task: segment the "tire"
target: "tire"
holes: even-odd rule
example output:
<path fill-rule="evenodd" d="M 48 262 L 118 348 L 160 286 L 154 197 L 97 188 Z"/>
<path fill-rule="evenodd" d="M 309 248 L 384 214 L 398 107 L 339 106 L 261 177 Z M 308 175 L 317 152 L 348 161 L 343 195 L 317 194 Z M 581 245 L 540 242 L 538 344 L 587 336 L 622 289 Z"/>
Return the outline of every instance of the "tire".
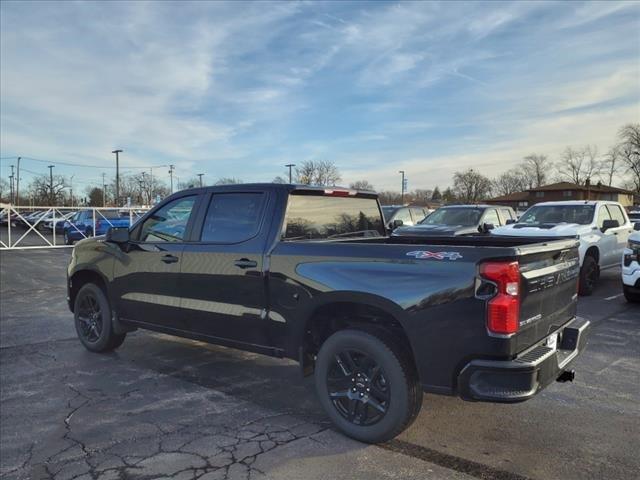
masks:
<path fill-rule="evenodd" d="M 579 290 L 578 292 L 580 296 L 589 296 L 593 293 L 599 277 L 599 267 L 595 258 L 591 255 L 587 255 L 584 259 L 583 264 L 580 270 L 579 285 Z"/>
<path fill-rule="evenodd" d="M 627 301 L 627 302 L 634 303 L 640 303 L 640 294 L 634 291 L 629 287 L 627 285 L 623 285 L 623 289 L 624 295 Z"/>
<path fill-rule="evenodd" d="M 127 334 L 114 334 L 111 318 L 112 312 L 107 298 L 102 288 L 92 283 L 88 283 L 81 287 L 75 298 L 74 307 L 74 318 L 77 335 L 84 347 L 93 352 L 109 352 L 121 346 Z"/>
<path fill-rule="evenodd" d="M 73 241 L 69 236 L 68 230 L 67 232 L 65 229 L 64 234 L 64 241 L 65 245 L 73 245 L 74 242 Z"/>
<path fill-rule="evenodd" d="M 407 428 L 416 419 L 422 404 L 422 390 L 413 362 L 406 353 L 406 349 L 401 348 L 391 340 L 389 332 L 367 331 L 349 329 L 339 331 L 330 336 L 321 347 L 316 359 L 315 374 L 316 390 L 321 404 L 333 423 L 347 436 L 366 443 L 378 443 L 390 440 Z"/>

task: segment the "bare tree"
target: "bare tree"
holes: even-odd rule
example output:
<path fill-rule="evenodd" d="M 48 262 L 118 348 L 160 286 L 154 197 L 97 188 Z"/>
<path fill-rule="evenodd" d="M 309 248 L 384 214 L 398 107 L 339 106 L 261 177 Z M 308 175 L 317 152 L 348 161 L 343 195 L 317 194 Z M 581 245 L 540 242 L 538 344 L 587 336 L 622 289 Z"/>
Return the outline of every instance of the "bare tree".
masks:
<path fill-rule="evenodd" d="M 9 201 L 9 196 L 10 190 L 9 183 L 6 179 L 2 178 L 0 178 L 0 201 Z"/>
<path fill-rule="evenodd" d="M 45 175 L 39 175 L 41 176 L 34 177 L 29 185 L 28 189 L 33 199 L 34 204 L 45 205 L 57 205 L 64 202 L 64 190 L 67 186 L 66 178 L 61 175 L 54 175 L 52 178 Z"/>
<path fill-rule="evenodd" d="M 442 194 L 440 191 L 438 186 L 436 186 L 433 191 L 431 196 L 431 200 L 434 201 L 440 201 L 442 198 Z"/>
<path fill-rule="evenodd" d="M 296 182 L 301 184 L 323 186 L 335 186 L 335 184 L 341 180 L 341 176 L 337 167 L 332 161 L 316 161 L 310 160 L 304 162 L 298 167 L 296 167 Z"/>
<path fill-rule="evenodd" d="M 548 156 L 533 153 L 523 158 L 523 170 L 529 180 L 528 184 L 528 188 L 536 188 L 546 184 L 552 166 L 547 157 Z"/>
<path fill-rule="evenodd" d="M 598 150 L 596 146 L 588 146 L 575 149 L 571 147 L 567 147 L 562 154 L 561 161 L 557 163 L 557 169 L 560 179 L 568 181 L 580 185 L 585 184 L 587 180 L 591 180 L 600 174 L 602 166 L 598 159 Z"/>
<path fill-rule="evenodd" d="M 228 185 L 239 184 L 244 183 L 240 179 L 232 177 L 222 177 L 214 184 L 217 185 Z"/>
<path fill-rule="evenodd" d="M 619 145 L 613 145 L 605 155 L 602 161 L 602 174 L 607 182 L 608 187 L 612 185 L 614 175 L 620 170 L 620 158 L 621 154 Z"/>
<path fill-rule="evenodd" d="M 378 197 L 381 205 L 398 205 L 402 202 L 400 192 L 394 191 L 380 191 L 376 193 L 378 193 Z"/>
<path fill-rule="evenodd" d="M 536 177 L 531 177 L 524 169 L 518 168 L 514 168 L 502 174 L 492 181 L 493 189 L 493 193 L 499 196 L 506 195 L 526 190 L 531 187 L 531 179 Z"/>
<path fill-rule="evenodd" d="M 476 203 L 490 195 L 492 188 L 492 183 L 490 179 L 471 169 L 461 172 L 455 172 L 453 178 L 453 192 L 459 201 L 466 203 Z"/>
<path fill-rule="evenodd" d="M 271 183 L 282 184 L 288 183 L 288 182 L 284 177 L 280 176 L 276 176 L 272 181 Z"/>
<path fill-rule="evenodd" d="M 631 176 L 631 180 L 634 186 L 634 190 L 640 194 L 640 124 L 627 124 L 621 128 L 618 134 L 620 141 L 618 145 L 621 163 L 622 163 Z"/>
<path fill-rule="evenodd" d="M 366 180 L 359 180 L 350 184 L 350 188 L 353 189 L 358 190 L 362 190 L 375 191 L 375 187 L 369 182 Z"/>

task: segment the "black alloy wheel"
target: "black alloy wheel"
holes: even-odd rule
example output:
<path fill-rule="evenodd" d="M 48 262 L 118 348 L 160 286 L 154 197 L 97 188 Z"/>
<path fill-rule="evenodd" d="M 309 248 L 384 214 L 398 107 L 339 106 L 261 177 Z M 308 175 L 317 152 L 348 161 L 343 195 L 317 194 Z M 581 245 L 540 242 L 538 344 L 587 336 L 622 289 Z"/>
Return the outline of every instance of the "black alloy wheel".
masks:
<path fill-rule="evenodd" d="M 331 402 L 341 416 L 348 421 L 357 425 L 367 426 L 375 424 L 381 420 L 387 412 L 391 396 L 390 389 L 381 366 L 372 358 L 363 352 L 352 350 L 344 350 L 336 354 L 327 374 L 327 388 Z"/>
<path fill-rule="evenodd" d="M 96 343 L 100 338 L 104 325 L 102 311 L 98 300 L 93 292 L 87 290 L 79 300 L 77 318 L 79 322 L 79 332 L 83 339 L 89 343 Z"/>

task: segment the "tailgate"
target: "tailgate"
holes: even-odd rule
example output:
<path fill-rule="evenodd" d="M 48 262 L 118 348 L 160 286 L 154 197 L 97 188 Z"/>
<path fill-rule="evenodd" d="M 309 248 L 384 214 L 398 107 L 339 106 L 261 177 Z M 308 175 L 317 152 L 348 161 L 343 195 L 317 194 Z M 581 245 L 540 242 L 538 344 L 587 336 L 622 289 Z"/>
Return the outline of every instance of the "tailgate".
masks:
<path fill-rule="evenodd" d="M 563 240 L 519 248 L 519 261 L 521 277 L 521 301 L 518 333 L 515 337 L 517 353 L 526 349 L 576 316 L 577 286 L 579 275 L 579 263 L 578 242 L 574 240 Z"/>

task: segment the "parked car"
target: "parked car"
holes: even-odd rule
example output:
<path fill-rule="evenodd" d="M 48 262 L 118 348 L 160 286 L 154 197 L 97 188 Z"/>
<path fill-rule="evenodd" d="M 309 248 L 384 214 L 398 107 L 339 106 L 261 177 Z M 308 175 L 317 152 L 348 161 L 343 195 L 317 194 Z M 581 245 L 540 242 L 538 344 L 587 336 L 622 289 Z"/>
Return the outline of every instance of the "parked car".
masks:
<path fill-rule="evenodd" d="M 69 225 L 68 220 L 72 218 L 77 212 L 68 212 L 61 215 L 58 213 L 56 213 L 55 218 L 52 214 L 44 223 L 44 228 L 48 229 L 53 231 L 55 223 L 55 233 L 64 233 L 64 229 Z"/>
<path fill-rule="evenodd" d="M 633 224 L 640 223 L 640 210 L 630 210 L 629 212 L 628 210 L 628 215 L 629 219 Z"/>
<path fill-rule="evenodd" d="M 394 236 L 453 236 L 485 233 L 494 228 L 516 220 L 515 211 L 510 207 L 483 205 L 453 205 L 439 208 L 432 213 L 417 225 L 410 227 L 401 227 L 394 230 Z"/>
<path fill-rule="evenodd" d="M 556 237 L 577 236 L 580 240 L 580 261 L 581 269 L 579 285 L 580 295 L 591 295 L 597 283 L 601 270 L 619 265 L 620 260 L 629 235 L 633 231 L 633 227 L 621 205 L 615 202 L 597 201 L 561 201 L 539 203 L 529 208 L 515 224 L 495 229 L 491 234 L 514 236 L 535 236 L 546 235 Z"/>
<path fill-rule="evenodd" d="M 280 184 L 242 184 L 184 190 L 165 199 L 131 228 L 111 228 L 105 236 L 79 241 L 68 265 L 68 301 L 80 341 L 89 351 L 102 352 L 120 347 L 129 331 L 142 328 L 254 352 L 299 360 L 303 375 L 314 374 L 318 397 L 329 418 L 346 434 L 365 442 L 383 442 L 399 434 L 415 419 L 422 405 L 422 390 L 485 402 L 517 402 L 529 399 L 555 380 L 565 381 L 573 379 L 572 362 L 585 347 L 590 323 L 577 317 L 578 240 L 574 239 L 532 238 L 506 238 L 483 235 L 463 237 L 388 237 L 375 193 Z"/>
<path fill-rule="evenodd" d="M 626 299 L 630 302 L 640 302 L 640 223 L 636 223 L 636 232 L 630 234 L 623 256 L 622 265 L 622 273 L 623 291 Z"/>
<path fill-rule="evenodd" d="M 130 218 L 127 212 L 125 215 L 116 209 L 112 210 L 94 210 L 84 210 L 80 211 L 68 220 L 64 228 L 64 238 L 65 244 L 70 245 L 77 241 L 96 235 L 104 235 L 110 227 L 130 227 Z"/>
<path fill-rule="evenodd" d="M 393 205 L 389 206 L 383 206 L 381 207 L 387 228 L 390 230 L 394 230 L 398 225 L 414 225 L 421 221 L 430 213 L 429 209 L 423 207 L 403 206 L 396 206 Z"/>

